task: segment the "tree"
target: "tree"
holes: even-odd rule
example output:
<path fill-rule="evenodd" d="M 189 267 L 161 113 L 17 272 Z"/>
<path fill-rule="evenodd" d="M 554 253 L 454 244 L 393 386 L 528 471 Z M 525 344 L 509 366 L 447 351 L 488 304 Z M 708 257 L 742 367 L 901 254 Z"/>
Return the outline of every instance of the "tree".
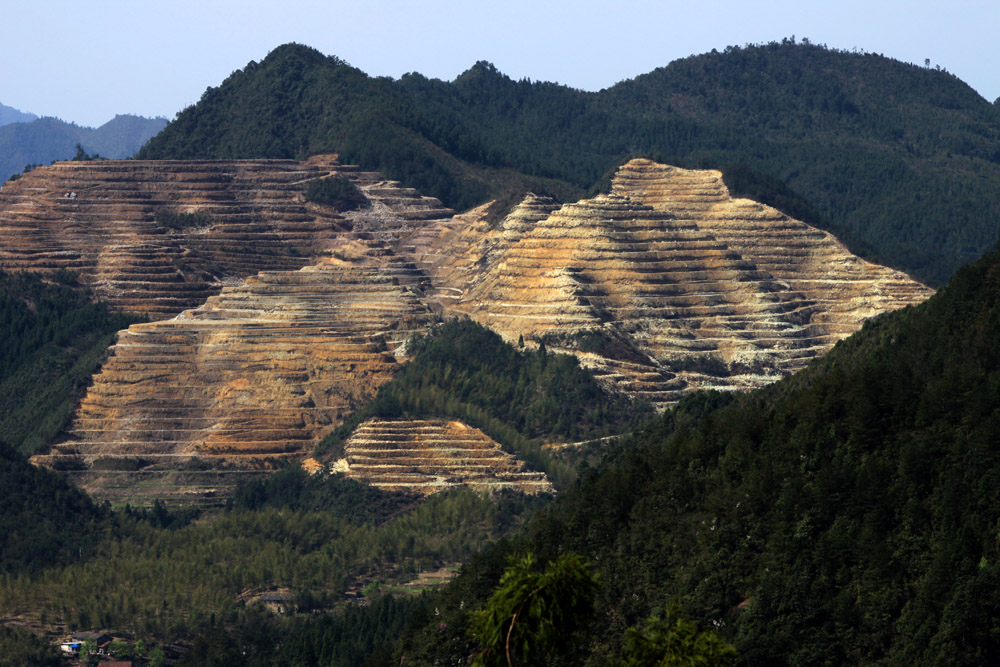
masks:
<path fill-rule="evenodd" d="M 109 646 L 109 651 L 112 657 L 122 659 L 131 657 L 133 653 L 132 647 L 123 639 L 114 639 Z"/>
<path fill-rule="evenodd" d="M 551 664 L 553 658 L 566 654 L 573 646 L 576 633 L 592 618 L 594 601 L 600 582 L 580 556 L 569 553 L 561 555 L 547 564 L 543 572 L 538 572 L 535 555 L 529 554 L 519 559 L 512 559 L 485 608 L 472 614 L 470 634 L 482 647 L 476 656 L 473 665 L 479 667 Z"/>
<path fill-rule="evenodd" d="M 151 649 L 149 657 L 149 664 L 153 667 L 162 667 L 166 663 L 166 658 L 164 650 L 160 645 L 156 645 Z"/>
<path fill-rule="evenodd" d="M 699 632 L 697 624 L 680 616 L 676 606 L 668 606 L 664 618 L 652 617 L 648 619 L 641 630 L 633 627 L 627 630 L 625 636 L 626 645 L 624 667 L 719 667 L 730 664 L 736 656 L 736 649 L 722 641 L 714 631 Z"/>
<path fill-rule="evenodd" d="M 97 649 L 96 641 L 92 638 L 85 640 L 81 645 L 79 653 L 80 659 L 84 664 L 96 664 L 98 659 L 95 654 Z"/>
<path fill-rule="evenodd" d="M 88 154 L 80 143 L 76 143 L 76 154 L 72 159 L 72 161 L 88 161 L 102 159 L 98 153 Z"/>
<path fill-rule="evenodd" d="M 369 207 L 368 200 L 358 187 L 345 177 L 335 175 L 320 179 L 310 181 L 305 191 L 305 197 L 307 201 L 334 207 L 339 213 Z"/>

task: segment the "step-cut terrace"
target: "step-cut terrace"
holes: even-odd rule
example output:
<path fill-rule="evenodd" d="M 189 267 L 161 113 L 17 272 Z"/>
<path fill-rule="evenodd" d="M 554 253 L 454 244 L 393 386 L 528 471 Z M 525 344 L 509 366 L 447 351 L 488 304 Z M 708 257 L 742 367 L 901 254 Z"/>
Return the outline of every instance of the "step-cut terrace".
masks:
<path fill-rule="evenodd" d="M 218 293 L 226 279 L 249 277 L 260 271 L 301 269 L 331 247 L 346 230 L 375 227 L 386 238 L 433 219 L 454 215 L 437 201 L 375 174 L 339 163 L 331 156 L 318 156 L 303 162 L 288 160 L 170 161 L 110 161 L 60 162 L 34 170 L 0 189 L 0 270 L 73 271 L 102 298 L 121 309 L 161 319 L 200 305 L 208 296 Z M 335 174 L 351 179 L 368 196 L 371 205 L 363 211 L 342 214 L 331 207 L 307 202 L 304 193 L 309 182 Z"/>
<path fill-rule="evenodd" d="M 528 493 L 550 492 L 554 489 L 543 473 L 525 470 L 523 462 L 503 450 L 500 445 L 478 429 L 457 421 L 427 420 L 392 420 L 370 419 L 360 424 L 345 442 L 345 475 L 388 490 L 430 494 L 458 485 L 480 491 L 491 492 L 503 489 L 513 489 Z"/>
<path fill-rule="evenodd" d="M 382 270 L 382 258 L 327 259 L 297 271 L 266 271 L 224 290 L 201 306 L 169 320 L 137 324 L 120 333 L 110 355 L 79 407 L 67 439 L 34 461 L 57 468 L 85 468 L 78 481 L 101 499 L 137 502 L 149 496 L 169 500 L 225 494 L 230 489 L 184 484 L 170 490 L 166 472 L 198 467 L 213 469 L 212 484 L 219 486 L 218 471 L 273 467 L 285 459 L 305 457 L 323 435 L 368 401 L 398 367 L 397 350 L 412 334 L 424 331 L 436 318 L 413 290 Z"/>
<path fill-rule="evenodd" d="M 64 163 L 36 170 L 0 191 L 0 268 L 52 272 L 68 268 L 117 306 L 163 319 L 124 330 L 78 410 L 68 436 L 36 462 L 67 470 L 98 497 L 118 502 L 207 501 L 228 494 L 237 480 L 303 455 L 394 374 L 402 341 L 444 315 L 468 315 L 514 340 L 573 353 L 609 387 L 665 408 L 699 387 L 735 390 L 755 387 L 794 371 L 861 326 L 865 318 L 924 299 L 931 291 L 898 272 L 861 261 L 829 235 L 757 203 L 731 197 L 718 172 L 688 171 L 637 159 L 618 170 L 611 193 L 565 205 L 531 194 L 496 225 L 487 220 L 487 205 L 458 215 L 412 189 L 322 156 L 303 162 L 272 160 L 177 163 L 110 162 Z M 339 211 L 304 201 L 308 182 L 333 175 L 346 176 L 359 187 L 369 203 L 356 211 Z M 447 456 L 425 454 L 433 481 L 394 479 L 430 489 L 479 478 Z M 170 228 L 156 212 L 189 215 L 196 225 Z M 437 432 L 441 440 L 463 434 L 447 427 Z M 402 454 L 384 449 L 387 467 Z M 445 475 L 442 460 L 460 471 Z"/>
<path fill-rule="evenodd" d="M 556 207 L 552 201 L 531 195 L 495 228 L 487 223 L 483 210 L 427 225 L 399 242 L 434 281 L 433 295 L 447 313 L 463 313 L 498 330 L 510 340 L 545 341 L 551 347 L 574 352 L 610 384 L 661 407 L 672 404 L 687 391 L 704 388 L 732 390 L 754 388 L 799 369 L 876 314 L 923 301 L 932 291 L 901 273 L 853 257 L 834 237 L 756 202 L 731 197 L 718 172 L 684 170 L 635 159 L 619 169 L 610 194 Z"/>

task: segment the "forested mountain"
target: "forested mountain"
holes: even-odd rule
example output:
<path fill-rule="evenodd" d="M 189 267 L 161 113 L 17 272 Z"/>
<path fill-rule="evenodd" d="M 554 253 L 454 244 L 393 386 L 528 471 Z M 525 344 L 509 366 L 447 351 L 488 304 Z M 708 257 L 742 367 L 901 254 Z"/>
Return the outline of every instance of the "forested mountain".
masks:
<path fill-rule="evenodd" d="M 711 623 L 738 648 L 742 664 L 994 664 L 1000 657 L 995 621 L 1000 615 L 1000 548 L 996 539 L 1000 505 L 996 492 L 1000 479 L 1000 359 L 1000 249 L 961 271 L 926 304 L 881 316 L 802 373 L 758 391 L 736 397 L 705 393 L 687 399 L 653 426 L 634 435 L 529 525 L 514 547 L 501 545 L 472 566 L 448 593 L 448 600 L 465 600 L 483 590 L 486 573 L 498 577 L 504 553 L 523 550 L 550 556 L 566 550 L 581 553 L 595 566 L 603 581 L 589 664 L 612 664 L 625 630 L 676 599 L 692 617 Z M 453 602 L 440 616 L 453 629 L 451 651 L 467 652 L 466 618 Z M 426 646 L 419 631 L 406 642 L 417 655 L 444 651 Z"/>
<path fill-rule="evenodd" d="M 535 553 L 544 561 L 566 552 L 580 553 L 600 576 L 596 618 L 571 664 L 620 665 L 626 631 L 677 603 L 681 612 L 736 645 L 739 665 L 877 664 L 994 664 L 1000 655 L 994 621 L 999 615 L 1000 548 L 997 543 L 1000 410 L 1000 255 L 999 249 L 961 272 L 926 304 L 881 316 L 798 375 L 745 395 L 697 394 L 617 446 L 511 539 L 497 542 L 465 566 L 457 579 L 437 595 L 399 607 L 387 601 L 337 617 L 301 618 L 291 621 L 244 614 L 222 627 L 203 627 L 185 664 L 313 664 L 350 654 L 349 664 L 466 664 L 477 648 L 467 633 L 471 611 L 482 607 L 513 554 Z M 288 503 L 271 501 L 287 495 L 287 483 L 253 491 L 263 502 L 293 507 L 300 492 L 293 487 Z M 376 647 L 361 648 L 359 639 L 383 638 Z"/>
<path fill-rule="evenodd" d="M 87 154 L 98 154 L 103 157 L 118 159 L 130 157 L 151 137 L 161 130 L 167 123 L 163 118 L 150 119 L 132 115 L 118 115 L 98 128 L 83 127 L 51 117 L 16 122 L 0 126 L 0 178 L 5 180 L 30 165 L 48 164 L 55 160 L 67 160 L 73 158 L 79 143 Z"/>
<path fill-rule="evenodd" d="M 30 122 L 38 118 L 35 114 L 23 112 L 8 106 L 0 104 L 0 126 L 12 123 Z"/>
<path fill-rule="evenodd" d="M 1000 110 L 947 72 L 905 64 L 874 54 L 849 53 L 788 41 L 690 57 L 594 94 L 549 83 L 514 81 L 482 61 L 449 83 L 409 73 L 398 80 L 370 77 L 336 58 L 293 43 L 277 48 L 260 64 L 252 62 L 203 95 L 199 103 L 185 110 L 139 154 L 146 158 L 304 157 L 319 152 L 339 152 L 343 159 L 385 173 L 461 209 L 531 187 L 567 197 L 601 185 L 609 171 L 632 156 L 653 156 L 680 166 L 716 167 L 741 176 L 732 185 L 778 206 L 813 209 L 813 221 L 839 234 L 852 246 L 935 284 L 997 242 L 1000 192 Z"/>

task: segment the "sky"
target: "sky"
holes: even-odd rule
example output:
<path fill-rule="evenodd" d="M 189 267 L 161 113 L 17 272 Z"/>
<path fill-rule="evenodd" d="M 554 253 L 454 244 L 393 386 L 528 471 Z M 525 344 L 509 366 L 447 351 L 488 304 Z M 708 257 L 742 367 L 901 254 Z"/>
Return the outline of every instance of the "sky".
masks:
<path fill-rule="evenodd" d="M 767 0 L 618 0 L 547 1 L 543 0 L 350 0 L 0 0 L 0 104 L 96 128 L 121 112 L 170 118 L 199 99 L 207 87 L 219 85 L 229 74 L 284 43 L 297 42 L 337 56 L 373 76 L 398 77 L 410 71 L 449 81 L 480 60 L 487 60 L 513 79 L 552 81 L 586 90 L 597 91 L 687 56 L 735 45 L 776 41 L 792 36 L 839 49 L 858 49 L 921 65 L 927 60 L 958 76 L 991 102 L 1000 95 L 1000 0 Z"/>

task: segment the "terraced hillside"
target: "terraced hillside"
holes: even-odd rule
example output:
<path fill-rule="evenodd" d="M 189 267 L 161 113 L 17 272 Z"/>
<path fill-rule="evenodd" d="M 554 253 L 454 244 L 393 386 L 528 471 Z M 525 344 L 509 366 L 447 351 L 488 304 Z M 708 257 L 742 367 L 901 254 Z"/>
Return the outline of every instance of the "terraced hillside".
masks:
<path fill-rule="evenodd" d="M 550 492 L 554 489 L 543 473 L 524 470 L 523 463 L 501 449 L 500 445 L 479 430 L 457 421 L 425 420 L 384 420 L 370 419 L 359 425 L 344 444 L 345 458 L 338 467 L 349 477 L 364 481 L 388 490 L 413 491 L 428 494 L 459 484 L 482 491 L 512 488 L 528 493 Z"/>
<path fill-rule="evenodd" d="M 758 386 L 800 368 L 879 312 L 922 301 L 931 291 L 906 276 L 853 257 L 832 237 L 760 204 L 730 197 L 718 172 L 688 171 L 637 159 L 620 168 L 610 193 L 566 205 L 531 194 L 496 225 L 488 221 L 488 204 L 455 216 L 438 201 L 324 155 L 306 161 L 110 162 L 61 163 L 31 173 L 0 192 L 0 268 L 52 272 L 70 268 L 118 307 L 148 313 L 154 320 L 123 331 L 80 406 L 66 436 L 35 462 L 66 470 L 98 498 L 139 503 L 153 498 L 202 502 L 227 493 L 236 480 L 306 454 L 393 375 L 403 340 L 445 315 L 467 315 L 508 337 L 574 353 L 609 386 L 664 408 L 697 388 L 743 389 Z M 545 486 L 468 429 L 431 424 L 367 426 L 358 432 L 348 468 L 378 484 L 434 491 L 447 483 L 532 488 Z M 332 175 L 348 178 L 366 198 L 363 206 L 345 211 L 305 200 L 307 184 Z M 407 446 L 374 446 L 380 438 Z"/>
<path fill-rule="evenodd" d="M 255 467 L 307 454 L 322 435 L 374 396 L 376 388 L 390 378 L 398 362 L 393 352 L 416 331 L 421 331 L 435 318 L 413 292 L 375 266 L 329 258 L 298 271 L 266 271 L 207 300 L 206 304 L 169 320 L 136 325 L 121 333 L 110 357 L 82 402 L 67 439 L 35 461 L 57 468 L 88 467 L 93 470 L 82 485 L 102 497 L 128 496 L 137 476 L 160 478 L 162 471 L 182 468 L 196 458 L 211 466 Z M 109 460 L 118 460 L 116 473 L 105 472 Z"/>
<path fill-rule="evenodd" d="M 227 278 L 244 278 L 265 270 L 295 270 L 309 264 L 347 230 L 376 228 L 383 236 L 436 217 L 453 215 L 438 202 L 372 174 L 338 163 L 330 156 L 319 156 L 304 162 L 285 160 L 186 161 L 110 161 L 59 162 L 33 171 L 0 190 L 0 269 L 51 272 L 70 269 L 116 307 L 160 319 L 201 305 L 209 295 L 217 294 Z M 344 176 L 362 188 L 373 204 L 367 209 L 342 216 L 336 209 L 307 202 L 304 193 L 307 183 L 333 174 Z"/>
<path fill-rule="evenodd" d="M 618 170 L 611 193 L 559 207 L 541 197 L 530 196 L 494 229 L 478 211 L 423 227 L 401 243 L 432 277 L 445 312 L 464 313 L 504 334 L 509 340 L 534 339 L 573 352 L 613 383 L 660 406 L 675 402 L 683 392 L 698 388 L 745 389 L 761 385 L 800 368 L 876 314 L 922 301 L 932 292 L 901 273 L 858 259 L 828 234 L 752 201 L 731 198 L 718 172 L 684 170 L 635 159 Z"/>

